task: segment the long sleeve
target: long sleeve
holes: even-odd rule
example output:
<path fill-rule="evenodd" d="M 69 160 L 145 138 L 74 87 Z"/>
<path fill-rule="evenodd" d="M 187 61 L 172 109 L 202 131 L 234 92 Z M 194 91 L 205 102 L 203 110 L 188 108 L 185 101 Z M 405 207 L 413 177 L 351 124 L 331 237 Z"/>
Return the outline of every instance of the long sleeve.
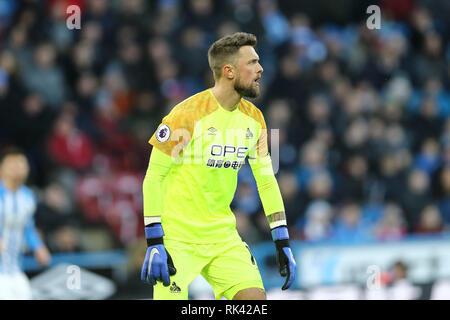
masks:
<path fill-rule="evenodd" d="M 256 181 L 258 191 L 263 207 L 266 216 L 267 216 L 271 229 L 281 225 L 286 225 L 285 210 L 281 193 L 273 171 L 271 158 L 268 153 L 264 158 L 261 158 L 257 161 L 253 161 L 249 160 L 252 171 Z"/>
<path fill-rule="evenodd" d="M 27 245 L 30 249 L 31 251 L 35 251 L 35 250 L 43 245 L 43 244 L 39 236 L 35 227 L 34 220 L 35 219 L 30 218 L 30 219 L 26 225 L 24 230 L 25 240 Z"/>
<path fill-rule="evenodd" d="M 281 193 L 273 171 L 272 162 L 268 146 L 268 135 L 266 123 L 262 112 L 259 112 L 257 118 L 261 126 L 261 130 L 256 145 L 250 150 L 248 159 L 254 176 L 256 181 L 258 191 L 263 207 L 264 211 L 269 223 L 271 229 L 281 226 L 287 225 L 284 205 Z"/>
<path fill-rule="evenodd" d="M 158 149 L 159 148 L 154 147 L 151 154 L 147 171 L 143 183 L 143 199 L 144 217 L 145 225 L 156 222 L 160 222 L 160 218 L 163 213 L 163 200 L 162 187 L 163 181 L 169 172 L 172 165 L 172 158 L 168 155 Z"/>

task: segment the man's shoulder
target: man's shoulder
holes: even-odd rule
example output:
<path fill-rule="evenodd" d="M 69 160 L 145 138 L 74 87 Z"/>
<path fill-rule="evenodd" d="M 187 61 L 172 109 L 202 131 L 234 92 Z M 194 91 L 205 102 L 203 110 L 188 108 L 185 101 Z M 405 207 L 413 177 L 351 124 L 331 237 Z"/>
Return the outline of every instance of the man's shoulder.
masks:
<path fill-rule="evenodd" d="M 25 196 L 32 199 L 33 200 L 35 200 L 35 194 L 33 190 L 29 187 L 25 185 L 22 185 L 19 190 Z"/>
<path fill-rule="evenodd" d="M 35 195 L 33 190 L 29 187 L 25 185 L 21 185 L 18 189 L 17 192 L 21 195 L 29 198 L 33 200 L 35 200 Z M 4 193 L 8 193 L 8 190 L 0 180 L 0 196 L 6 194 Z"/>
<path fill-rule="evenodd" d="M 242 104 L 248 107 L 249 108 L 255 109 L 259 110 L 259 108 L 252 102 L 246 98 L 244 97 L 242 97 L 241 100 L 241 104 Z"/>
<path fill-rule="evenodd" d="M 210 113 L 216 110 L 217 106 L 213 102 L 211 98 L 211 94 L 206 90 L 200 92 L 189 97 L 175 105 L 171 110 L 168 116 L 175 118 L 181 118 L 185 120 L 189 119 L 193 120 L 197 120 Z"/>
<path fill-rule="evenodd" d="M 240 111 L 250 117 L 259 122 L 263 121 L 263 114 L 261 110 L 254 104 L 250 101 L 243 98 L 241 100 L 240 107 Z"/>
<path fill-rule="evenodd" d="M 190 96 L 177 104 L 173 107 L 172 111 L 178 112 L 182 112 L 191 111 L 196 109 L 200 109 L 210 98 L 210 94 L 209 94 L 208 90 L 205 90 Z"/>

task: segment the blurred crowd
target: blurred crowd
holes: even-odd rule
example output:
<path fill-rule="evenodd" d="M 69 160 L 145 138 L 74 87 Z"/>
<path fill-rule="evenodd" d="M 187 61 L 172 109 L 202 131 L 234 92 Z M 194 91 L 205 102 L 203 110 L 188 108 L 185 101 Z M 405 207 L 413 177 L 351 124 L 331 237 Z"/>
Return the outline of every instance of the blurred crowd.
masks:
<path fill-rule="evenodd" d="M 381 8 L 381 29 L 369 30 L 366 25 L 365 1 L 344 1 L 348 5 L 339 8 L 331 1 L 319 1 L 315 12 L 305 1 L 247 0 L 156 0 L 152 1 L 136 0 L 0 0 L 0 148 L 14 145 L 25 149 L 31 165 L 30 183 L 40 200 L 35 222 L 52 253 L 123 248 L 143 241 L 142 196 L 141 187 L 151 149 L 148 141 L 162 118 L 175 105 L 187 97 L 213 85 L 213 78 L 207 62 L 207 49 L 219 37 L 239 31 L 253 32 L 258 38 L 257 50 L 263 67 L 262 96 L 253 101 L 264 113 L 268 128 L 272 129 L 271 154 L 276 155 L 277 177 L 283 197 L 292 240 L 352 243 L 401 239 L 411 234 L 443 234 L 450 225 L 450 91 L 449 1 L 403 0 L 375 1 Z M 232 206 L 242 238 L 251 244 L 271 238 L 250 168 L 247 164 L 240 170 L 238 188 Z M 71 30 L 66 27 L 66 7 L 74 3 L 82 9 L 81 30 Z M 321 13 L 336 12 L 335 22 L 314 20 Z M 359 16 L 354 15 L 355 2 L 360 6 Z"/>

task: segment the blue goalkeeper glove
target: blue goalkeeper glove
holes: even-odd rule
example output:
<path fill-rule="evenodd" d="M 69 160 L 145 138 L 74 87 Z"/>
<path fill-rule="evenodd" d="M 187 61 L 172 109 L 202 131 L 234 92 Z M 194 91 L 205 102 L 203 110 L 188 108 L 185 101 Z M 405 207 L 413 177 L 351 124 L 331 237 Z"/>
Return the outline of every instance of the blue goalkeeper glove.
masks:
<path fill-rule="evenodd" d="M 291 286 L 295 279 L 296 262 L 295 261 L 291 249 L 289 245 L 289 237 L 288 230 L 286 226 L 282 226 L 272 229 L 272 237 L 276 247 L 276 260 L 279 268 L 279 272 L 282 277 L 286 277 L 286 281 L 282 287 L 282 290 L 286 290 Z"/>
<path fill-rule="evenodd" d="M 145 226 L 145 232 L 148 246 L 141 273 L 141 280 L 150 283 L 151 285 L 155 285 L 157 281 L 162 281 L 164 286 L 169 286 L 170 282 L 170 276 L 175 275 L 176 271 L 171 256 L 164 247 L 163 238 L 164 234 L 162 226 L 159 222 Z"/>

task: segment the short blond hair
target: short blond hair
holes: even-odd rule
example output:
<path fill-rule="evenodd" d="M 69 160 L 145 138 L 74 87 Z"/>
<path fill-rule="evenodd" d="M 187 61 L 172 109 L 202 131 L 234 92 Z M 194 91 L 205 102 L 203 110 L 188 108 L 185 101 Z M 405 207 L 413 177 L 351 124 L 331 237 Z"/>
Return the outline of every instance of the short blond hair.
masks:
<path fill-rule="evenodd" d="M 222 67 L 228 63 L 235 64 L 236 62 L 236 55 L 241 47 L 249 45 L 253 47 L 257 45 L 257 39 L 255 35 L 248 33 L 242 32 L 238 32 L 231 35 L 228 35 L 218 40 L 212 44 L 208 51 L 208 59 L 209 65 L 214 75 L 214 79 L 219 79 L 222 74 Z"/>

